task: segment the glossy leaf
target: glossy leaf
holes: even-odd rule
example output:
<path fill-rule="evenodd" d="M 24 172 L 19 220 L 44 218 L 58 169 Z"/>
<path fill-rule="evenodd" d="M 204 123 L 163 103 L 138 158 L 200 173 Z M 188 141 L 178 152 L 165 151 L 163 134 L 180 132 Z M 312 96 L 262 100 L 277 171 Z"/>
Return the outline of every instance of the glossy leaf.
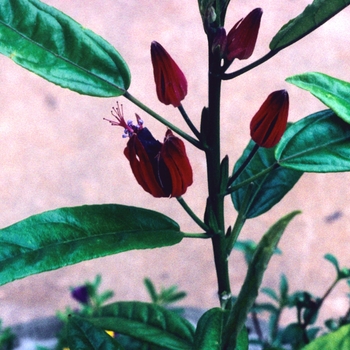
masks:
<path fill-rule="evenodd" d="M 300 88 L 308 91 L 316 97 L 328 107 L 334 111 L 338 116 L 348 123 L 350 123 L 350 102 L 349 98 L 350 92 L 350 83 L 342 80 L 337 79 L 322 73 L 313 72 L 297 75 L 287 78 L 286 81 L 299 87 Z"/>
<path fill-rule="evenodd" d="M 230 313 L 225 329 L 223 347 L 229 348 L 234 344 L 245 323 L 248 314 L 251 309 L 252 308 L 257 297 L 264 273 L 280 239 L 285 229 L 289 223 L 300 211 L 294 211 L 280 219 L 265 233 L 258 245 L 251 263 L 250 263 L 244 282 L 237 298 Z"/>
<path fill-rule="evenodd" d="M 2 0 L 0 6 L 0 53 L 6 55 L 18 64 L 51 82 L 82 94 L 104 97 L 123 95 L 130 85 L 130 73 L 127 65 L 118 52 L 105 40 L 91 31 L 85 28 L 69 17 L 56 9 L 37 0 Z"/>
<path fill-rule="evenodd" d="M 115 332 L 129 336 L 140 341 L 156 345 L 166 349 L 174 349 L 183 350 L 192 348 L 194 337 L 194 328 L 189 322 L 178 315 L 157 305 L 134 301 L 136 302 L 119 302 L 108 305 L 102 308 L 101 313 L 99 317 L 89 319 L 92 323 L 101 328 L 115 331 Z"/>
<path fill-rule="evenodd" d="M 194 349 L 199 350 L 221 350 L 221 340 L 224 323 L 227 315 L 223 309 L 219 308 L 213 308 L 204 313 L 198 322 L 195 334 Z"/>
<path fill-rule="evenodd" d="M 321 350 L 319 349 L 326 350 L 346 350 L 350 349 L 350 325 L 345 325 L 336 331 L 320 337 L 316 339 L 309 344 L 302 348 L 302 350 Z"/>
<path fill-rule="evenodd" d="M 182 241 L 183 235 L 179 230 L 179 226 L 171 219 L 159 213 L 140 208 L 109 204 L 111 205 L 94 205 L 59 209 L 32 216 L 11 226 L 0 230 L 0 285 L 14 280 L 45 271 L 56 269 L 83 261 L 135 249 L 146 249 L 172 245 Z"/>
<path fill-rule="evenodd" d="M 350 4 L 350 0 L 314 0 L 311 4 L 306 7 L 302 13 L 283 26 L 274 37 L 269 45 L 271 50 L 278 51 L 296 42 L 320 26 L 346 7 Z"/>
<path fill-rule="evenodd" d="M 276 204 L 292 189 L 303 173 L 298 171 L 281 167 L 277 167 L 266 175 L 255 180 L 254 183 L 252 198 L 246 216 L 248 218 L 252 218 L 260 215 L 266 212 Z M 238 177 L 233 184 L 234 186 L 258 174 L 264 170 L 276 164 L 274 153 L 274 148 L 259 148 L 259 149 L 249 164 Z M 243 202 L 247 188 L 247 186 L 245 186 L 232 193 L 231 197 L 236 210 L 239 211 Z M 234 172 L 238 169 L 250 153 L 254 146 L 254 142 L 251 140 L 247 147 L 235 165 Z"/>
<path fill-rule="evenodd" d="M 67 328 L 67 344 L 70 349 L 79 350 L 123 350 L 123 346 L 119 345 L 117 341 L 109 335 L 103 329 L 97 328 L 87 320 L 75 316 L 71 316 L 68 321 Z"/>
<path fill-rule="evenodd" d="M 317 172 L 321 173 L 328 172 L 335 172 L 350 171 L 350 125 L 335 115 L 333 111 L 329 110 L 325 110 L 308 116 L 293 124 L 285 133 L 276 148 L 275 155 L 278 162 L 281 166 L 292 169 L 307 172 Z"/>

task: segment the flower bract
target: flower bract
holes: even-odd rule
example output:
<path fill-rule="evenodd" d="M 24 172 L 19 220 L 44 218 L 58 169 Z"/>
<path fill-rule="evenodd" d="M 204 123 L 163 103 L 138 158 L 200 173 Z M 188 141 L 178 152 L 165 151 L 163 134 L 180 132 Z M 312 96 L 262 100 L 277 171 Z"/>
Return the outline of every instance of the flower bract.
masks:
<path fill-rule="evenodd" d="M 289 100 L 288 92 L 285 90 L 280 90 L 274 92 L 269 95 L 258 111 L 251 120 L 250 127 L 251 138 L 261 147 L 270 148 L 275 146 L 280 140 L 286 128 L 288 116 Z"/>
<path fill-rule="evenodd" d="M 153 41 L 151 45 L 151 56 L 158 100 L 167 105 L 172 104 L 174 107 L 178 107 L 187 94 L 187 81 L 184 74 L 166 50 L 157 42 Z"/>

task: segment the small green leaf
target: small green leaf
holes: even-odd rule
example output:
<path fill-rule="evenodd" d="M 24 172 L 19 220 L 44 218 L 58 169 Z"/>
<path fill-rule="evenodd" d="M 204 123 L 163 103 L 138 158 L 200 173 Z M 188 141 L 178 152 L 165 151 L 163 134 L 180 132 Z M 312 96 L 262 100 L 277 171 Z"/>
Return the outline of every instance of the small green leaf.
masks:
<path fill-rule="evenodd" d="M 309 344 L 302 348 L 302 350 L 321 350 L 319 349 L 326 350 L 346 350 L 350 349 L 350 325 L 345 325 L 336 331 L 320 337 L 316 339 Z"/>
<path fill-rule="evenodd" d="M 247 274 L 239 294 L 234 304 L 225 327 L 223 346 L 227 348 L 235 343 L 239 333 L 243 327 L 249 312 L 253 306 L 258 294 L 264 273 L 279 241 L 286 227 L 293 218 L 301 212 L 299 211 L 293 211 L 280 219 L 268 230 L 262 238 L 257 247 L 252 261 L 248 268 Z"/>
<path fill-rule="evenodd" d="M 0 230 L 0 285 L 14 280 L 45 271 L 56 269 L 83 261 L 135 249 L 146 249 L 173 245 L 179 243 L 183 237 L 176 222 L 159 213 L 145 209 L 120 205 L 106 204 L 57 209 L 32 216 L 6 228 Z"/>
<path fill-rule="evenodd" d="M 267 174 L 255 180 L 254 183 L 252 198 L 246 216 L 248 218 L 256 217 L 268 211 L 282 199 L 293 187 L 300 178 L 303 173 L 298 171 L 281 167 L 278 167 Z M 274 153 L 274 148 L 263 148 L 261 146 L 255 155 L 248 165 L 233 183 L 234 186 L 258 174 L 264 170 L 276 164 Z M 239 212 L 244 199 L 247 186 L 243 186 L 236 191 L 232 193 L 231 197 L 236 210 Z M 238 169 L 250 153 L 254 146 L 254 142 L 250 141 L 239 160 L 236 162 L 233 173 Z"/>
<path fill-rule="evenodd" d="M 198 322 L 197 328 L 195 334 L 194 346 L 193 349 L 198 350 L 221 350 L 221 340 L 223 327 L 225 320 L 225 314 L 227 317 L 227 312 L 220 308 L 213 308 L 204 313 Z"/>
<path fill-rule="evenodd" d="M 277 302 L 281 301 L 280 300 L 279 296 L 277 295 L 276 291 L 271 288 L 267 287 L 265 287 L 261 289 L 261 292 L 268 296 L 272 299 L 276 301 Z"/>
<path fill-rule="evenodd" d="M 118 302 L 103 307 L 99 316 L 95 318 L 89 318 L 89 321 L 100 328 L 111 330 L 131 337 L 140 341 L 156 345 L 166 349 L 183 350 L 192 348 L 194 337 L 194 328 L 189 322 L 176 314 L 157 305 L 139 302 Z"/>
<path fill-rule="evenodd" d="M 337 258 L 333 255 L 329 253 L 325 255 L 324 258 L 330 262 L 336 269 L 337 274 L 339 274 L 340 268 L 339 269 L 339 264 Z"/>
<path fill-rule="evenodd" d="M 307 6 L 302 13 L 295 18 L 291 20 L 281 28 L 272 40 L 269 46 L 271 50 L 278 51 L 296 42 L 320 26 L 346 7 L 350 4 L 350 0 L 314 0 L 311 5 Z"/>
<path fill-rule="evenodd" d="M 158 299 L 158 297 L 154 284 L 151 280 L 150 278 L 144 278 L 144 284 L 150 297 L 152 302 L 155 303 L 157 303 Z"/>
<path fill-rule="evenodd" d="M 341 118 L 348 123 L 350 123 L 350 102 L 349 98 L 350 92 L 350 83 L 332 77 L 322 73 L 313 72 L 297 75 L 287 78 L 286 81 L 303 89 L 308 91 L 336 113 Z"/>
<path fill-rule="evenodd" d="M 321 173 L 328 172 L 335 172 L 350 171 L 350 125 L 335 115 L 333 111 L 329 110 L 325 110 L 308 116 L 291 125 L 286 131 L 276 148 L 275 155 L 278 162 L 281 166 L 292 169 L 307 172 L 317 172 Z"/>
<path fill-rule="evenodd" d="M 122 350 L 123 348 L 116 340 L 106 333 L 104 329 L 97 328 L 87 320 L 79 317 L 74 316 L 70 316 L 68 320 L 67 329 L 67 344 L 70 349 L 79 350 Z"/>
<path fill-rule="evenodd" d="M 16 63 L 49 81 L 62 87 L 67 88 L 82 94 L 104 97 L 124 95 L 130 84 L 130 73 L 127 65 L 118 52 L 105 40 L 91 31 L 85 28 L 66 15 L 56 9 L 37 0 L 2 0 L 0 6 L 0 53 L 9 57 Z"/>

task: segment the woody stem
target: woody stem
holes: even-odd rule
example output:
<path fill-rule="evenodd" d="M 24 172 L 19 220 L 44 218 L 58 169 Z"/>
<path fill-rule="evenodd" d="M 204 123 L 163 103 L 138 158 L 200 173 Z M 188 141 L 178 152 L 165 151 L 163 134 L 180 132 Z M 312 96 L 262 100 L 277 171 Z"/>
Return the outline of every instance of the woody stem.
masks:
<path fill-rule="evenodd" d="M 211 45 L 209 39 L 209 56 L 208 97 L 208 123 L 206 126 L 208 129 L 204 131 L 206 135 L 206 150 L 208 189 L 209 195 L 206 212 L 206 223 L 211 229 L 214 258 L 218 284 L 218 291 L 221 307 L 228 310 L 231 306 L 232 300 L 228 269 L 228 258 L 226 252 L 225 232 L 224 209 L 224 197 L 220 193 L 220 114 L 221 79 L 220 74 L 221 59 L 218 54 L 211 52 Z"/>

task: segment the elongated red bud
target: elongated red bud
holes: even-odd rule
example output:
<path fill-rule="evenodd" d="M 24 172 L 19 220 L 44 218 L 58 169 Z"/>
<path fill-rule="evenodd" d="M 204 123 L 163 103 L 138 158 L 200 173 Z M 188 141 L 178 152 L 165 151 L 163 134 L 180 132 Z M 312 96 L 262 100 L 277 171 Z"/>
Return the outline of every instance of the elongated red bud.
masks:
<path fill-rule="evenodd" d="M 243 19 L 237 22 L 234 26 L 229 32 L 227 36 L 227 41 L 226 56 L 227 60 L 231 61 L 236 58 L 240 60 L 246 59 L 250 57 L 254 50 L 259 30 L 262 14 L 263 13 L 261 8 L 257 8 L 252 11 Z"/>
<path fill-rule="evenodd" d="M 279 90 L 270 94 L 252 119 L 250 125 L 250 131 L 251 137 L 260 147 L 270 148 L 275 146 L 280 140 L 286 128 L 288 116 L 289 100 L 288 92 L 285 90 Z"/>
<path fill-rule="evenodd" d="M 166 105 L 172 104 L 174 107 L 178 107 L 187 94 L 187 81 L 182 71 L 164 48 L 157 42 L 153 41 L 151 45 L 151 56 L 156 87 L 157 95 L 159 100 Z"/>

